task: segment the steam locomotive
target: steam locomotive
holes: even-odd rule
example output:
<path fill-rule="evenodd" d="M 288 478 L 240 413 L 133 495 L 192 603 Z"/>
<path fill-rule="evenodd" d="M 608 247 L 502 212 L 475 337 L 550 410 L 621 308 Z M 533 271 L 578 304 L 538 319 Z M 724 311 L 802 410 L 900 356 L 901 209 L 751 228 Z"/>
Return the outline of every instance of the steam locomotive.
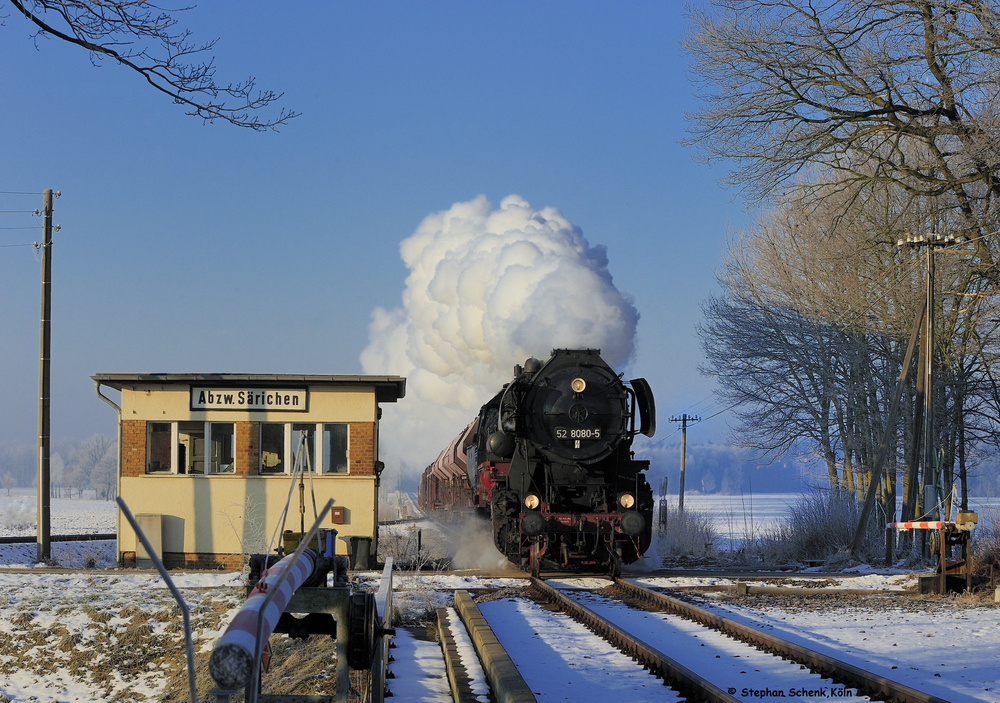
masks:
<path fill-rule="evenodd" d="M 622 565 L 641 558 L 651 541 L 653 494 L 644 474 L 650 462 L 634 459 L 631 446 L 637 432 L 652 437 L 655 431 L 655 403 L 648 383 L 640 378 L 624 383 L 595 350 L 556 349 L 545 363 L 533 358 L 514 368 L 514 378 L 483 406 L 478 416 L 422 474 L 418 502 L 428 512 L 472 509 L 491 521 L 495 544 L 507 559 L 537 576 L 541 571 L 568 570 L 618 575 Z"/>

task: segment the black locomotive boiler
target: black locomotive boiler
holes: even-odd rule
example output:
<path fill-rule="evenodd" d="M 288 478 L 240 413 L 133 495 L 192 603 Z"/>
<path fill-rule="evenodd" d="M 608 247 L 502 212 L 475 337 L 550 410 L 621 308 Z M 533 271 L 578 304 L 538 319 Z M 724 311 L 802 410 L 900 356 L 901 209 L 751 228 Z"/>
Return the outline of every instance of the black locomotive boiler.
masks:
<path fill-rule="evenodd" d="M 647 550 L 651 539 L 653 496 L 645 475 L 649 462 L 634 459 L 631 446 L 637 432 L 652 437 L 655 430 L 655 409 L 652 393 L 645 379 L 632 379 L 627 385 L 602 359 L 598 350 L 558 350 L 544 363 L 533 357 L 514 369 L 514 379 L 482 407 L 477 418 L 422 475 L 421 498 L 443 494 L 438 483 L 448 476 L 449 485 L 459 484 L 459 466 L 464 463 L 473 507 L 491 521 L 495 545 L 509 560 L 536 575 L 541 571 L 562 570 L 618 574 L 622 565 L 636 561 Z M 426 504 L 425 509 L 450 509 L 454 507 L 438 500 L 436 505 Z"/>

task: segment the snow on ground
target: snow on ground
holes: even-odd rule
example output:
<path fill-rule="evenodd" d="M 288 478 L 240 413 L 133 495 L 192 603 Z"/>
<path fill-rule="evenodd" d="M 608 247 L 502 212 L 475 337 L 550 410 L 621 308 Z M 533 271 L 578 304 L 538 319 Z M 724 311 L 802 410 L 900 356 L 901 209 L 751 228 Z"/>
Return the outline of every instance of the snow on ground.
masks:
<path fill-rule="evenodd" d="M 576 591 L 570 597 L 609 621 L 629 632 L 640 633 L 644 642 L 665 653 L 688 669 L 732 692 L 737 699 L 747 701 L 758 697 L 758 692 L 783 692 L 781 697 L 813 703 L 818 703 L 830 697 L 831 690 L 837 690 L 836 699 L 852 703 L 870 700 L 848 687 L 839 686 L 833 681 L 803 669 L 798 664 L 749 646 L 692 621 L 662 613 L 652 613 L 630 608 L 619 601 L 607 599 L 595 594 Z"/>
<path fill-rule="evenodd" d="M 396 677 L 388 683 L 393 695 L 391 700 L 395 703 L 440 702 L 451 700 L 450 688 L 439 643 L 416 638 L 412 632 L 399 628 L 395 640 L 396 647 L 393 651 L 391 669 Z"/>
<path fill-rule="evenodd" d="M 810 570 L 795 575 L 801 583 L 797 586 L 896 592 L 912 591 L 917 588 L 917 575 L 890 571 L 879 573 L 872 571 L 858 570 L 856 575 L 844 575 L 830 576 Z M 655 589 L 677 589 L 699 587 L 713 587 L 734 586 L 740 580 L 750 586 L 760 586 L 773 585 L 773 579 L 764 579 L 725 577 L 639 577 L 628 577 L 636 584 Z M 564 582 L 566 586 L 556 586 L 572 588 L 593 588 L 589 585 L 580 585 L 579 579 L 571 579 Z M 807 583 L 811 579 L 822 583 Z"/>
<path fill-rule="evenodd" d="M 165 660 L 184 661 L 178 648 L 180 616 L 159 577 L 128 571 L 58 575 L 32 569 L 36 545 L 24 545 L 0 545 L 0 567 L 20 566 L 0 574 L 0 701 L 49 703 L 68 701 L 146 700 L 155 700 L 166 680 Z M 722 596 L 713 598 L 735 618 L 757 623 L 864 666 L 883 668 L 886 675 L 926 689 L 951 702 L 1000 701 L 996 662 L 1000 657 L 1000 608 L 989 601 L 967 602 L 961 598 L 913 597 L 767 599 L 755 596 L 740 600 Z M 193 609 L 199 649 L 210 648 L 243 598 L 234 573 L 204 572 L 172 575 Z M 434 700 L 440 697 L 438 646 L 401 630 L 399 647 L 395 651 L 397 677 L 392 686 L 397 700 Z M 469 575 L 403 574 L 397 578 L 397 602 L 414 614 L 447 604 L 454 589 L 517 586 L 518 579 Z M 52 502 L 53 533 L 115 532 L 115 504 L 107 501 L 57 499 Z M 54 561 L 69 567 L 114 567 L 114 542 L 52 544 Z M 0 534 L 34 535 L 34 496 L 22 491 L 8 498 L 0 492 Z M 822 585 L 898 592 L 911 586 L 908 574 L 886 573 L 862 567 L 854 575 L 825 580 Z M 562 626 L 548 633 L 548 615 L 527 609 L 519 626 L 529 642 L 540 637 L 563 639 L 566 657 L 595 657 L 595 652 L 575 652 L 573 641 Z M 600 688 L 601 682 L 579 678 L 549 700 L 581 700 L 582 691 L 601 691 L 598 701 L 622 697 L 616 674 L 612 691 Z M 685 505 L 714 504 L 714 510 L 727 509 L 726 525 L 742 520 L 745 502 L 741 498 L 689 496 Z M 637 582 L 656 587 L 731 584 L 732 579 L 699 577 L 669 578 L 632 574 Z M 754 520 L 776 520 L 797 496 L 753 497 Z M 545 665 L 529 658 L 527 679 L 544 673 Z M 647 693 L 639 686 L 628 698 L 642 701 Z M 378 573 L 361 573 L 359 581 L 371 583 Z M 406 666 L 421 672 L 417 677 L 399 674 Z M 656 701 L 667 691 L 656 686 Z"/>
<path fill-rule="evenodd" d="M 446 608 L 445 613 L 446 626 L 451 630 L 455 645 L 456 656 L 464 666 L 469 680 L 469 689 L 476 699 L 477 703 L 489 703 L 490 689 L 470 635 L 463 625 L 457 612 L 452 608 Z"/>
<path fill-rule="evenodd" d="M 824 586 L 874 591 L 872 596 L 826 598 L 762 596 L 737 597 L 726 594 L 705 594 L 706 601 L 729 618 L 769 631 L 781 637 L 929 693 L 953 703 L 1000 702 L 1000 627 L 1000 605 L 990 600 L 974 600 L 966 596 L 912 596 L 915 578 L 907 574 L 882 574 L 870 573 L 825 579 Z M 642 578 L 629 579 L 640 585 L 655 588 L 674 588 L 684 586 L 726 586 L 735 582 L 729 578 Z M 583 590 L 600 586 L 599 580 L 580 578 L 549 582 L 557 588 Z M 784 681 L 763 679 L 750 684 L 750 691 L 789 690 Z M 643 638 L 656 645 L 654 633 L 645 627 Z M 764 580 L 746 580 L 749 585 L 766 585 Z M 669 641 L 660 649 L 671 654 Z M 751 693 L 745 700 L 761 698 Z M 733 687 L 742 692 L 744 684 Z M 641 612 L 630 617 L 645 617 Z M 911 595 L 902 594 L 909 587 Z"/>
<path fill-rule="evenodd" d="M 116 521 L 117 505 L 112 501 L 88 499 L 73 499 L 55 498 L 50 500 L 50 534 L 55 535 L 80 534 L 114 534 L 117 529 Z M 4 492 L 0 493 L 0 537 L 36 537 L 36 498 L 31 489 L 13 489 L 11 497 Z M 68 568 L 113 568 L 116 564 L 115 542 L 105 540 L 89 542 L 50 542 L 52 562 Z M 0 544 L 0 566 L 36 566 L 37 546 L 33 543 Z"/>
<path fill-rule="evenodd" d="M 606 703 L 611 700 L 626 700 L 632 703 L 673 701 L 680 699 L 635 661 L 567 616 L 551 612 L 528 600 L 519 599 L 512 602 L 496 601 L 480 603 L 479 608 L 539 702 L 570 701 L 577 703 Z"/>
<path fill-rule="evenodd" d="M 852 599 L 841 606 L 806 600 L 752 598 L 726 601 L 727 617 L 770 631 L 781 637 L 900 682 L 953 703 L 1000 702 L 1000 673 L 996 667 L 1000 656 L 1000 630 L 997 626 L 1000 607 L 993 603 L 968 603 L 959 598 L 878 598 Z"/>
<path fill-rule="evenodd" d="M 0 573 L 0 701 L 136 701 L 155 700 L 177 662 L 183 662 L 180 612 L 165 585 L 154 576 L 124 572 L 119 575 L 86 574 L 63 575 L 26 572 Z M 241 588 L 234 587 L 233 574 L 204 574 L 178 575 L 176 580 L 191 611 L 197 652 L 215 641 L 243 597 Z"/>
<path fill-rule="evenodd" d="M 50 500 L 50 519 L 51 533 L 55 535 L 66 534 L 91 534 L 114 533 L 116 529 L 117 504 L 113 501 L 97 500 L 88 498 L 78 499 L 54 498 Z M 12 490 L 11 496 L 7 496 L 5 491 L 0 492 L 0 537 L 11 536 L 34 536 L 36 529 L 35 517 L 37 504 L 36 494 L 33 489 L 19 488 Z"/>

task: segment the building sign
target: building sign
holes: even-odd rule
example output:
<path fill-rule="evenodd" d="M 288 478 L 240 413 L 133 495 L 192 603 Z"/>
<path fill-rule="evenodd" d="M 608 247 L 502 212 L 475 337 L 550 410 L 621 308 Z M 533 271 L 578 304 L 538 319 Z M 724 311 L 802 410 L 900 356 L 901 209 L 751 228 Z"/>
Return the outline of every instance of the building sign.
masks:
<path fill-rule="evenodd" d="M 206 387 L 191 386 L 191 410 L 275 411 L 290 412 L 307 412 L 308 389 L 232 388 Z"/>

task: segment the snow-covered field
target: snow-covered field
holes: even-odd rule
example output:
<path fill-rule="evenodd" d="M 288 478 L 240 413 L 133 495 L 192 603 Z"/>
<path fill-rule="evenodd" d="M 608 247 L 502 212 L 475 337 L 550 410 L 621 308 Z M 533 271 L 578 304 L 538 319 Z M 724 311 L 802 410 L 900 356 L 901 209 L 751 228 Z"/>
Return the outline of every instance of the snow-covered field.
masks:
<path fill-rule="evenodd" d="M 781 522 L 788 512 L 789 507 L 798 503 L 803 496 L 793 493 L 733 495 L 714 494 L 706 495 L 695 493 L 685 495 L 685 509 L 706 515 L 710 518 L 719 536 L 721 548 L 728 549 L 750 537 L 758 537 Z M 969 508 L 978 512 L 980 526 L 993 520 L 1000 519 L 1000 499 L 988 497 L 969 497 Z M 678 496 L 672 495 L 667 497 L 672 505 L 676 505 Z M 897 515 L 902 507 L 900 498 Z"/>
<path fill-rule="evenodd" d="M 0 701 L 160 701 L 167 681 L 183 674 L 183 655 L 180 646 L 179 613 L 158 577 L 131 572 L 55 575 L 32 569 L 35 545 L 0 545 L 0 566 L 17 566 L 0 573 Z M 792 636 L 813 648 L 824 650 L 955 702 L 1000 701 L 1000 680 L 996 663 L 1000 658 L 1000 608 L 989 599 L 898 596 L 869 599 L 722 599 L 720 603 L 732 616 Z M 192 609 L 198 652 L 204 657 L 243 599 L 236 574 L 211 573 L 177 574 L 176 579 Z M 443 699 L 437 646 L 406 633 L 400 635 L 397 676 L 392 685 L 395 701 Z M 513 579 L 484 580 L 474 576 L 407 576 L 399 579 L 399 601 L 416 611 L 447 604 L 453 589 L 516 585 Z M 104 501 L 54 500 L 52 506 L 53 533 L 114 532 L 115 504 Z M 10 498 L 0 494 L 0 534 L 33 534 L 34 497 L 23 492 Z M 72 549 L 53 543 L 53 559 L 66 566 L 95 565 L 114 568 L 114 544 L 91 543 Z M 838 578 L 827 585 L 898 592 L 911 586 L 907 575 L 859 567 L 855 576 Z M 713 511 L 719 525 L 736 524 L 751 515 L 747 501 L 738 497 L 689 496 L 686 507 Z M 798 496 L 754 496 L 752 510 L 754 527 L 780 519 L 785 507 Z M 643 578 L 636 573 L 635 579 L 653 586 L 727 585 L 726 579 Z M 542 628 L 556 614 L 533 613 Z M 750 693 L 744 700 L 761 700 Z"/>
<path fill-rule="evenodd" d="M 112 501 L 85 499 L 52 499 L 50 503 L 50 531 L 52 535 L 75 534 L 112 534 L 116 532 L 116 515 L 117 505 Z M 52 561 L 68 568 L 112 568 L 116 565 L 115 541 L 72 542 L 52 542 L 50 546 Z M 6 496 L 6 491 L 0 492 L 0 537 L 19 536 L 34 537 L 36 533 L 36 497 L 32 489 L 14 489 L 11 496 Z M 37 553 L 36 543 L 23 544 L 0 544 L 0 566 L 31 566 L 35 564 Z"/>

